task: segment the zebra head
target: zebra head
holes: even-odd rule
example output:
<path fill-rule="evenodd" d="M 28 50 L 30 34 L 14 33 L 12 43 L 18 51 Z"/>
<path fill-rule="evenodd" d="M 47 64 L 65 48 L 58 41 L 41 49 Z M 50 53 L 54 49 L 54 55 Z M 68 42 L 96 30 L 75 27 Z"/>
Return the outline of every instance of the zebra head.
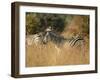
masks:
<path fill-rule="evenodd" d="M 44 35 L 42 42 L 43 40 L 43 44 L 47 44 L 50 39 L 51 35 L 50 37 L 50 32 L 52 32 L 52 27 L 50 26 L 45 30 Z"/>
<path fill-rule="evenodd" d="M 66 39 L 62 36 L 59 35 L 52 31 L 46 31 L 45 35 L 43 39 L 43 43 L 46 44 L 50 41 L 51 42 L 55 44 L 56 45 L 63 43 Z"/>
<path fill-rule="evenodd" d="M 46 31 L 42 41 L 44 43 L 42 44 L 47 44 L 50 39 L 50 34 L 48 30 L 47 33 Z"/>

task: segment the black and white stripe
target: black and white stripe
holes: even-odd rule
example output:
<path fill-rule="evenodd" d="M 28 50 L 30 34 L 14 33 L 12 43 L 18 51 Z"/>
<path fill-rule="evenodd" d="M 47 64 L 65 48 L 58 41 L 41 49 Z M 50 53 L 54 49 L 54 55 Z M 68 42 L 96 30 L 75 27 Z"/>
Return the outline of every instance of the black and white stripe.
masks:
<path fill-rule="evenodd" d="M 83 37 L 82 37 L 79 35 L 74 36 L 65 38 L 64 36 L 59 35 L 54 32 L 52 32 L 54 31 L 50 29 L 52 28 L 47 28 L 46 31 L 38 33 L 33 35 L 28 35 L 30 36 L 26 37 L 26 41 L 28 45 L 32 45 L 33 43 L 38 46 L 38 44 L 42 45 L 41 44 L 43 45 L 44 43 L 44 45 L 48 43 L 49 42 L 51 42 L 55 44 L 55 46 L 59 48 L 66 44 L 67 47 L 68 45 L 72 47 L 79 46 L 81 46 L 84 41 Z"/>
<path fill-rule="evenodd" d="M 79 35 L 75 36 L 73 36 L 73 38 L 70 42 L 70 46 L 74 47 L 75 46 L 81 46 L 84 41 L 83 37 L 82 37 Z"/>
<path fill-rule="evenodd" d="M 67 44 L 71 46 L 71 47 L 79 45 L 79 43 L 83 42 L 84 39 L 81 37 L 79 35 L 68 38 L 64 38 L 63 36 L 58 35 L 55 33 L 51 31 L 47 31 L 44 37 L 43 42 L 45 44 L 49 42 L 50 41 L 54 43 L 57 47 L 59 47 L 67 43 Z"/>
<path fill-rule="evenodd" d="M 37 46 L 39 45 L 37 44 L 42 44 L 43 40 L 42 42 L 43 38 L 43 33 L 42 32 L 32 35 L 27 35 L 26 38 L 26 44 L 28 45 L 32 45 L 33 44 Z"/>

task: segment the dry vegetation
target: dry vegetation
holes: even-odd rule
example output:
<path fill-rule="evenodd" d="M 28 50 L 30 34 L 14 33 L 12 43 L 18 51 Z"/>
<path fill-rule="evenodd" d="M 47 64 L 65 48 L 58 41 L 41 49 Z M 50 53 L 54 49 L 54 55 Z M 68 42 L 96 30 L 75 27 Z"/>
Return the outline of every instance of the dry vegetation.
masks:
<path fill-rule="evenodd" d="M 40 66 L 51 66 L 60 65 L 64 65 L 68 64 L 66 65 L 82 64 L 88 64 L 89 62 L 89 55 L 88 48 L 85 46 L 83 49 L 83 50 L 79 47 L 72 48 L 69 46 L 65 47 L 67 48 L 63 47 L 62 46 L 60 53 L 58 53 L 54 46 L 54 44 L 50 43 L 46 44 L 48 45 L 41 45 L 38 47 L 34 45 L 30 46 L 27 46 L 26 49 L 26 54 L 27 52 L 26 57 L 27 55 L 26 60 L 26 65 L 27 67 Z"/>
<path fill-rule="evenodd" d="M 89 64 L 89 39 L 88 37 L 84 37 L 85 41 L 85 42 L 83 46 L 84 47 L 77 46 L 79 47 L 62 46 L 60 49 L 60 53 L 57 52 L 57 49 L 56 49 L 54 44 L 50 42 L 48 44 L 44 45 L 37 45 L 39 46 L 34 45 L 34 44 L 30 46 L 28 45 L 26 45 L 26 67 L 42 66 L 50 66 L 65 65 L 74 65 L 79 64 L 77 65 L 82 64 Z M 73 34 L 78 34 L 76 33 L 80 32 L 80 28 L 78 28 L 82 25 L 80 23 L 81 19 L 80 16 L 76 16 L 73 20 L 69 26 L 69 29 L 68 29 L 61 34 L 64 36 L 69 36 L 73 35 L 71 34 L 73 31 Z"/>

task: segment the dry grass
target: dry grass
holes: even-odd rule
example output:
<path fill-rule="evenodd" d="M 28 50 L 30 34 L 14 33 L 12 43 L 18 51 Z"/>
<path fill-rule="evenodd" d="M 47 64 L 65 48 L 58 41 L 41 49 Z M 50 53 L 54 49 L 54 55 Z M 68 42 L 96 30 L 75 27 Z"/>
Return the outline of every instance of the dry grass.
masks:
<path fill-rule="evenodd" d="M 57 50 L 58 49 L 56 49 L 54 44 L 50 42 L 51 43 L 49 43 L 46 45 L 39 45 L 37 46 L 33 44 L 34 45 L 28 46 L 27 44 L 26 49 L 26 67 L 41 66 L 51 66 L 64 65 L 68 65 L 83 64 L 89 64 L 89 54 L 88 45 L 84 45 L 84 48 L 83 49 L 79 47 L 75 47 L 71 48 L 70 46 L 65 46 L 67 47 L 63 46 L 61 49 L 59 54 Z"/>

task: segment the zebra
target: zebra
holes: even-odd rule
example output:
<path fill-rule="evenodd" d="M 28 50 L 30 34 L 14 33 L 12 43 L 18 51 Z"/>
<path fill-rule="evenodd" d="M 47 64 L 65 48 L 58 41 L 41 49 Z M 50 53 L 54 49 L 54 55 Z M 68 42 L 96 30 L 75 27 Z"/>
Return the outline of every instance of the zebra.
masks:
<path fill-rule="evenodd" d="M 84 38 L 80 35 L 78 33 L 78 35 L 71 37 L 73 38 L 69 41 L 70 43 L 71 48 L 72 47 L 80 45 L 80 43 L 83 43 L 84 42 Z M 78 45 L 75 44 L 79 43 L 78 44 Z"/>
<path fill-rule="evenodd" d="M 59 54 L 60 50 L 60 46 L 61 47 L 64 45 L 68 45 L 72 47 L 79 45 L 83 45 L 79 43 L 83 43 L 84 40 L 83 37 L 82 37 L 79 35 L 74 36 L 69 38 L 66 38 L 55 33 L 51 30 L 50 29 L 46 29 L 45 35 L 43 39 L 43 43 L 46 44 L 50 41 L 55 44 L 55 48 L 56 48 Z"/>
<path fill-rule="evenodd" d="M 55 33 L 51 30 L 50 29 L 46 29 L 45 35 L 43 39 L 43 43 L 45 44 L 49 41 L 51 41 L 55 44 L 58 45 L 65 44 L 63 43 L 67 42 L 71 45 L 69 46 L 75 46 L 75 44 L 79 41 L 83 41 L 84 40 L 82 36 L 79 35 L 73 36 L 70 38 L 66 38 Z"/>
<path fill-rule="evenodd" d="M 34 43 L 37 47 L 38 44 L 42 44 L 43 40 L 42 42 L 43 38 L 43 33 L 41 32 L 33 35 L 30 35 L 26 36 L 26 41 L 27 45 L 32 45 Z"/>

